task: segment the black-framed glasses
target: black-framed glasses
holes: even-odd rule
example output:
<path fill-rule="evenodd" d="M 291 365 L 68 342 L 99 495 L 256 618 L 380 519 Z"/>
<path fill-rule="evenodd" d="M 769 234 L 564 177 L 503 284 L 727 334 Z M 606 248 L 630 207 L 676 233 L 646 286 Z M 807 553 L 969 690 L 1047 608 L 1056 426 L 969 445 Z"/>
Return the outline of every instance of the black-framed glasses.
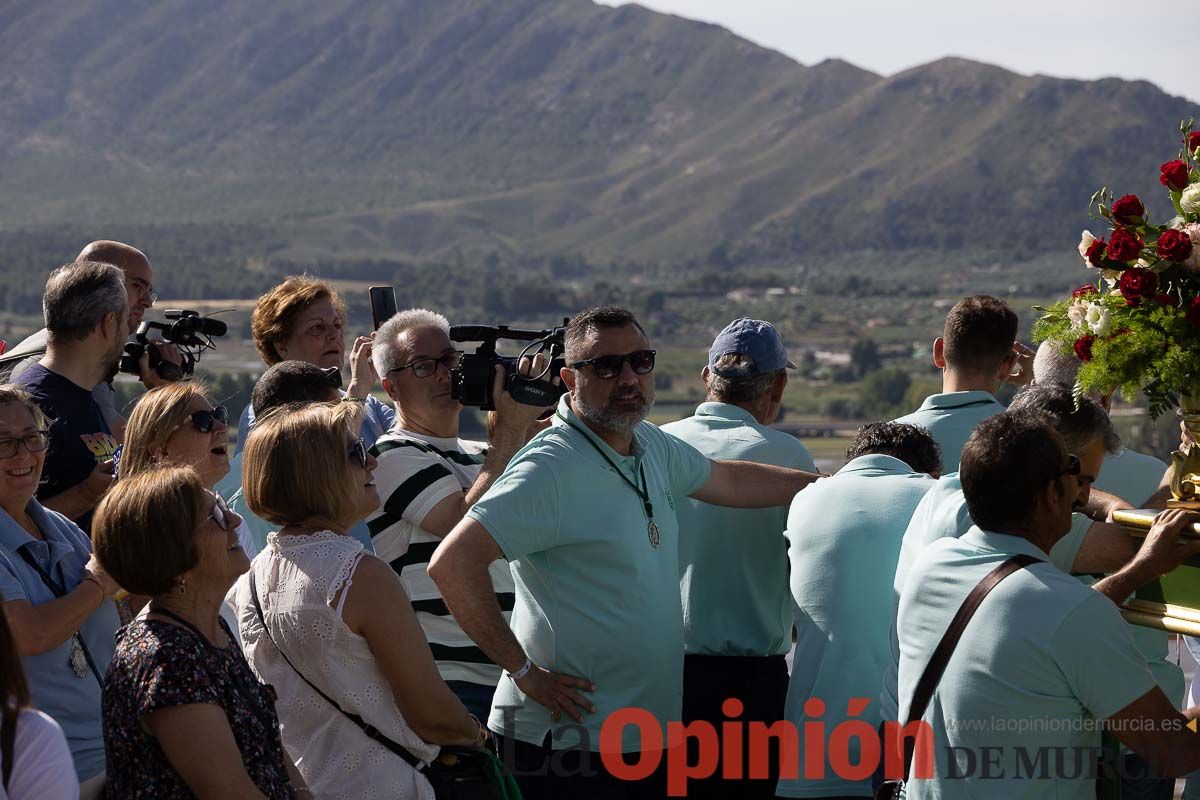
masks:
<path fill-rule="evenodd" d="M 456 350 L 437 358 L 430 357 L 418 358 L 406 364 L 392 369 L 389 373 L 412 369 L 414 375 L 419 378 L 426 378 L 436 373 L 438 365 L 444 366 L 448 371 L 458 368 L 461 364 L 463 352 Z"/>
<path fill-rule="evenodd" d="M 197 431 L 204 434 L 211 433 L 216 422 L 224 425 L 228 425 L 228 412 L 225 406 L 218 406 L 210 410 L 199 410 L 191 413 L 190 417 L 190 421 Z"/>
<path fill-rule="evenodd" d="M 0 458 L 11 458 L 16 456 L 21 446 L 31 453 L 38 453 L 46 450 L 49 442 L 49 430 L 40 430 L 20 437 L 13 437 L 0 439 Z"/>
<path fill-rule="evenodd" d="M 368 453 L 364 440 L 360 438 L 347 448 L 347 456 L 358 461 L 359 465 L 364 469 L 367 469 Z"/>
<path fill-rule="evenodd" d="M 640 350 L 622 355 L 609 355 L 573 362 L 570 366 L 575 369 L 590 366 L 598 379 L 612 379 L 618 376 L 627 361 L 635 374 L 644 375 L 653 371 L 655 364 L 656 350 Z"/>
<path fill-rule="evenodd" d="M 1066 465 L 1055 475 L 1055 479 L 1064 475 L 1068 475 L 1077 476 L 1081 474 L 1081 463 L 1078 457 L 1073 454 L 1068 454 Z"/>

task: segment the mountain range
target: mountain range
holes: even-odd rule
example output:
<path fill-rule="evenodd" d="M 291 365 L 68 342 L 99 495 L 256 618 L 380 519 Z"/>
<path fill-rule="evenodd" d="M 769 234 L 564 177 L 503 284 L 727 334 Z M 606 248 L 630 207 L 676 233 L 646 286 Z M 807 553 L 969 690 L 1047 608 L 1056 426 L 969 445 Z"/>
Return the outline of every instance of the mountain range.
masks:
<path fill-rule="evenodd" d="M 186 0 L 8 0 L 0 10 L 0 231 L 108 230 L 136 224 L 213 231 L 232 224 L 265 232 L 273 254 L 291 258 L 401 258 L 419 261 L 494 254 L 511 261 L 529 254 L 581 254 L 593 262 L 628 260 L 664 263 L 715 256 L 734 264 L 862 255 L 876 265 L 899 250 L 988 251 L 1019 258 L 1072 248 L 1087 220 L 1087 200 L 1100 185 L 1141 194 L 1160 217 L 1168 211 L 1156 166 L 1177 155 L 1179 120 L 1200 114 L 1200 107 L 1145 82 L 1028 76 L 958 58 L 946 58 L 887 77 L 832 59 L 808 67 L 718 28 L 630 5 L 613 8 L 579 0 Z"/>

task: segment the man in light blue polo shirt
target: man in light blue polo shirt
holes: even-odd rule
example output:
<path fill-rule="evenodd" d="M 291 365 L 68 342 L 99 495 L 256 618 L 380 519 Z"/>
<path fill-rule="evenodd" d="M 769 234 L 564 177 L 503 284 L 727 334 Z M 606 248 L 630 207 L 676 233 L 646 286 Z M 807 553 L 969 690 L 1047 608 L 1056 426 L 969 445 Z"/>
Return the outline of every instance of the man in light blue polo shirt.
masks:
<path fill-rule="evenodd" d="M 853 780 L 837 773 L 826 750 L 822 778 L 815 775 L 808 758 L 822 751 L 820 743 L 805 741 L 806 704 L 813 699 L 824 703 L 823 730 L 832 731 L 852 716 L 876 728 L 881 720 L 873 702 L 862 711 L 851 711 L 860 699 L 874 700 L 889 659 L 888 636 L 892 603 L 891 581 L 907 519 L 941 471 L 940 453 L 929 432 L 918 426 L 896 423 L 876 423 L 862 427 L 846 453 L 848 463 L 832 477 L 823 479 L 799 493 L 791 504 L 787 525 L 791 593 L 796 605 L 796 651 L 787 693 L 786 716 L 800 731 L 802 774 L 798 779 L 780 779 L 776 794 L 781 797 L 828 798 L 872 795 L 870 780 Z M 859 740 L 852 741 L 849 763 L 860 763 Z"/>
<path fill-rule="evenodd" d="M 1165 512 L 1131 563 L 1090 589 L 1049 562 L 1049 553 L 1071 527 L 1072 508 L 1082 488 L 1080 459 L 1068 453 L 1063 438 L 1037 415 L 1005 413 L 981 423 L 965 446 L 960 465 L 960 477 L 971 518 L 979 525 L 960 538 L 947 537 L 932 544 L 917 558 L 902 591 L 898 615 L 900 719 L 907 720 L 916 685 L 963 600 L 985 575 L 1013 555 L 1026 554 L 1040 561 L 1011 575 L 987 596 L 963 632 L 922 718 L 931 736 L 918 739 L 914 765 L 933 757 L 933 774 L 915 773 L 908 786 L 907 798 L 1094 798 L 1100 723 L 1106 720 L 1120 739 L 1166 774 L 1184 774 L 1200 764 L 1200 738 L 1185 726 L 1200 710 L 1181 715 L 1156 685 L 1110 596 L 1120 598 L 1200 551 L 1200 543 L 1180 544 L 1179 531 L 1198 517 L 1184 512 Z"/>
<path fill-rule="evenodd" d="M 741 721 L 771 724 L 783 718 L 788 679 L 786 655 L 791 645 L 792 615 L 784 541 L 779 537 L 787 521 L 787 508 L 734 509 L 685 498 L 678 507 L 680 584 L 684 627 L 684 671 L 683 722 L 704 720 L 718 726 L 728 718 L 721 710 L 725 700 L 732 697 L 743 702 Z M 816 471 L 808 449 L 797 438 L 768 426 L 778 417 L 791 363 L 776 328 L 764 321 L 741 318 L 730 323 L 714 340 L 701 376 L 709 396 L 692 417 L 662 426 L 662 430 L 685 441 L 710 459 L 741 460 Z M 689 797 L 774 797 L 775 775 L 764 779 L 722 780 L 719 773 L 711 779 L 689 783 Z"/>
<path fill-rule="evenodd" d="M 1037 385 L 1022 390 L 1015 398 L 1007 413 L 1041 415 L 1062 436 L 1070 452 L 1076 454 L 1081 461 L 1080 493 L 1076 501 L 1080 511 L 1073 514 L 1071 528 L 1054 546 L 1049 554 L 1051 562 L 1064 572 L 1113 572 L 1123 567 L 1136 552 L 1136 543 L 1120 526 L 1092 519 L 1106 519 L 1113 507 L 1127 507 L 1122 499 L 1091 489 L 1107 464 L 1107 456 L 1119 449 L 1119 440 L 1105 411 L 1099 404 L 1084 396 L 1077 405 L 1070 389 L 1059 385 Z M 942 477 L 919 504 L 905 532 L 894 584 L 894 594 L 897 602 L 912 565 L 924 550 L 942 537 L 962 537 L 974 524 L 970 517 L 958 472 Z M 896 681 L 899 656 L 893 627 L 891 662 L 881 695 L 881 709 L 884 719 L 896 719 Z M 1170 681 L 1162 683 L 1165 692 L 1174 692 Z M 1152 665 L 1156 678 L 1161 671 Z"/>
<path fill-rule="evenodd" d="M 653 400 L 654 352 L 635 317 L 621 308 L 585 310 L 570 321 L 565 333 L 566 367 L 559 373 L 567 389 L 550 426 L 513 457 L 504 473 L 437 548 L 428 570 L 461 627 L 504 672 L 496 692 L 489 727 L 500 735 L 503 756 L 516 768 L 522 792 L 526 798 L 662 798 L 663 725 L 681 719 L 684 636 L 679 587 L 677 504 L 688 496 L 718 505 L 765 507 L 781 505 L 818 476 L 812 473 L 741 461 L 711 461 L 690 446 L 643 421 Z M 625 781 L 610 773 L 603 759 L 589 758 L 595 751 L 636 753 L 661 768 L 645 781 Z M 487 567 L 499 556 L 511 561 L 517 595 L 509 629 L 496 598 Z M 603 726 L 607 717 L 622 708 L 637 708 L 649 730 L 637 725 Z M 580 724 L 562 726 L 564 715 Z"/>
<path fill-rule="evenodd" d="M 1033 352 L 1016 341 L 1018 317 L 1003 301 L 992 296 L 978 295 L 965 298 L 954 305 L 946 317 L 943 335 L 933 342 L 933 363 L 942 370 L 943 392 L 927 397 L 919 409 L 895 421 L 921 425 L 931 432 L 941 448 L 945 472 L 955 472 L 963 445 L 976 425 L 984 419 L 1005 410 L 994 394 L 1004 381 L 1024 385 L 1032 376 L 1028 365 Z"/>
<path fill-rule="evenodd" d="M 1145 507 L 1153 501 L 1155 505 L 1161 505 L 1160 498 L 1156 498 L 1169 466 L 1155 457 L 1121 447 L 1116 452 L 1107 453 L 1094 487 L 1122 498 L 1136 507 Z M 1131 624 L 1130 628 L 1135 644 L 1145 657 L 1156 682 L 1171 701 L 1179 708 L 1185 700 L 1185 678 L 1180 666 L 1169 659 L 1169 634 L 1164 631 Z M 1070 347 L 1064 348 L 1049 339 L 1039 346 L 1033 362 L 1034 386 L 1058 385 L 1072 391 L 1081 362 Z M 1122 776 L 1123 797 L 1153 800 L 1170 800 L 1174 794 L 1174 781 L 1148 774 L 1146 767 L 1134 753 L 1125 753 Z M 1112 393 L 1094 398 L 1106 412 L 1111 410 Z"/>

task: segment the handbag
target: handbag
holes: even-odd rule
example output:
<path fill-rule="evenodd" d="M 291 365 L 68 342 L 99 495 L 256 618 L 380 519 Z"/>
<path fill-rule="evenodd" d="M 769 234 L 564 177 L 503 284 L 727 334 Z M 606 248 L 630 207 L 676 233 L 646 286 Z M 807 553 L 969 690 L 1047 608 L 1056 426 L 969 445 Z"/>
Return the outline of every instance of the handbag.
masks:
<path fill-rule="evenodd" d="M 1043 560 L 1024 554 L 1019 554 L 1009 558 L 986 575 L 972 590 L 960 607 L 937 646 L 918 682 L 909 711 L 908 723 L 921 720 L 951 656 L 967 625 L 982 601 L 998 584 L 1011 574 Z M 905 742 L 903 778 L 883 781 L 875 790 L 874 800 L 900 800 L 905 785 L 909 777 L 914 756 L 915 744 L 912 740 Z"/>
<path fill-rule="evenodd" d="M 393 741 L 357 714 L 347 711 L 313 683 L 293 664 L 288 656 L 273 638 L 265 621 L 257 590 L 253 568 L 248 575 L 252 600 L 257 618 L 277 651 L 296 674 L 325 701 L 362 730 L 365 735 L 402 759 L 429 781 L 438 800 L 521 800 L 521 794 L 514 779 L 494 753 L 484 747 L 447 745 L 441 747 L 438 755 L 432 762 L 426 763 L 400 744 Z"/>

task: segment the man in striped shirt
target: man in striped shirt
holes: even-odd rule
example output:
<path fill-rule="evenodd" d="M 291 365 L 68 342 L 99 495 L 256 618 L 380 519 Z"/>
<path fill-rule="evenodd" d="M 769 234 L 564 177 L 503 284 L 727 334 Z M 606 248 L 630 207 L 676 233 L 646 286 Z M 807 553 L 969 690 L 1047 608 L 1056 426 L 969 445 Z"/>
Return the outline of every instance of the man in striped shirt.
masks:
<path fill-rule="evenodd" d="M 377 330 L 371 357 L 386 392 L 395 403 L 396 421 L 371 450 L 378 462 L 374 476 L 383 505 L 367 522 L 377 556 L 389 562 L 400 577 L 422 625 L 443 679 L 473 714 L 482 719 L 487 717 L 501 670 L 486 657 L 453 618 L 425 569 L 437 545 L 501 474 L 514 453 L 526 442 L 528 430 L 543 410 L 515 402 L 502 387 L 503 374 L 496 376 L 496 421 L 488 443 L 459 439 L 460 403 L 450 396 L 450 370 L 458 365 L 461 355 L 449 338 L 449 324 L 444 316 L 424 309 L 409 309 L 394 316 Z M 499 558 L 489 569 L 506 621 L 514 604 L 514 585 L 507 562 Z"/>

